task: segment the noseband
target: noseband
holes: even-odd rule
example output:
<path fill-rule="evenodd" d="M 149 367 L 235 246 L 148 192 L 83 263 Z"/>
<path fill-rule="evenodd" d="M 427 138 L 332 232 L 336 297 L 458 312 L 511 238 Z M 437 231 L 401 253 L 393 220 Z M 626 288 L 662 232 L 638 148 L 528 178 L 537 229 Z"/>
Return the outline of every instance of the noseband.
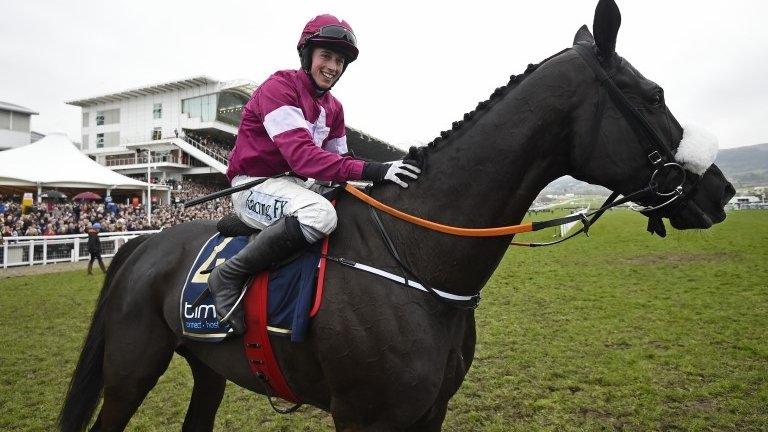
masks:
<path fill-rule="evenodd" d="M 683 190 L 683 184 L 685 183 L 686 175 L 686 171 L 680 164 L 673 162 L 668 162 L 655 169 L 650 178 L 648 185 L 649 190 L 667 201 L 655 206 L 638 207 L 634 205 L 630 205 L 630 209 L 646 214 L 661 209 L 684 195 Z M 663 170 L 669 168 L 679 172 L 682 178 L 679 184 L 668 192 L 664 192 L 660 190 L 660 186 L 656 179 L 657 175 Z"/>

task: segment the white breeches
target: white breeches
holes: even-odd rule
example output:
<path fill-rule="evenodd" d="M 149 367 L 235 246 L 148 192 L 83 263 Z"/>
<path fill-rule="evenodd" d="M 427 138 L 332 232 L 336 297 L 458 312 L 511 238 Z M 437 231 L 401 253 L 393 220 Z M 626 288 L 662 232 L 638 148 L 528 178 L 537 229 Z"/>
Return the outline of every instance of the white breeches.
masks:
<path fill-rule="evenodd" d="M 267 180 L 262 183 L 246 190 L 234 193 L 232 199 L 234 210 L 243 222 L 254 228 L 263 229 L 284 216 L 295 216 L 300 224 L 305 237 L 309 242 L 314 242 L 328 235 L 337 227 L 337 216 L 333 205 L 320 194 L 329 188 L 310 181 L 305 181 L 295 177 L 286 176 Z M 258 177 L 238 176 L 232 180 L 232 187 L 258 178 Z"/>

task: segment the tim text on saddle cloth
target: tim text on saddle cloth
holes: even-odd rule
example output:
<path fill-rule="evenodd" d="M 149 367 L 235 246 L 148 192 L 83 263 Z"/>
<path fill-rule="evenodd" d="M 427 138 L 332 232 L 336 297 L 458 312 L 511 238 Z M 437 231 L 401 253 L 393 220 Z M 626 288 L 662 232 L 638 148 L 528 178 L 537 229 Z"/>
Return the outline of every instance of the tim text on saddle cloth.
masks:
<path fill-rule="evenodd" d="M 388 163 L 366 162 L 344 155 L 347 151 L 343 106 L 330 92 L 348 66 L 358 55 L 357 41 L 350 24 L 331 15 L 320 15 L 308 22 L 304 28 L 297 46 L 302 69 L 278 71 L 261 84 L 244 107 L 235 147 L 230 157 L 227 175 L 232 186 L 290 171 L 296 175 L 271 178 L 250 189 L 235 193 L 232 197 L 235 212 L 246 225 L 263 230 L 242 251 L 213 270 L 208 279 L 218 316 L 225 319 L 236 334 L 244 331 L 242 307 L 232 308 L 241 294 L 248 277 L 285 260 L 329 234 L 336 228 L 337 218 L 334 207 L 321 195 L 323 186 L 305 179 L 341 183 L 349 180 L 390 181 L 407 188 L 406 180 L 415 180 L 420 172 L 418 168 L 403 161 Z"/>

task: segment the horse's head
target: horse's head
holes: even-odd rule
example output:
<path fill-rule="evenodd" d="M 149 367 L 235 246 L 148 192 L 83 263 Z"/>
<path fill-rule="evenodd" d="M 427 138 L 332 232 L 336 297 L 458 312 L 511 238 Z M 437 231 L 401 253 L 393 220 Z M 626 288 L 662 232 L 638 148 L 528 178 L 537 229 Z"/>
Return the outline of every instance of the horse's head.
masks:
<path fill-rule="evenodd" d="M 713 136 L 699 129 L 681 126 L 667 107 L 661 87 L 643 76 L 628 62 L 615 52 L 616 39 L 621 19 L 618 8 L 613 0 L 601 0 L 597 7 L 593 24 L 594 38 L 584 25 L 575 36 L 574 47 L 584 61 L 586 73 L 593 85 L 584 87 L 589 94 L 574 124 L 574 148 L 571 154 L 575 177 L 605 186 L 626 196 L 643 190 L 631 199 L 649 209 L 644 212 L 650 219 L 649 230 L 664 235 L 664 229 L 660 217 L 666 217 L 676 229 L 707 228 L 725 219 L 724 206 L 736 191 L 713 162 L 717 149 L 717 141 Z"/>

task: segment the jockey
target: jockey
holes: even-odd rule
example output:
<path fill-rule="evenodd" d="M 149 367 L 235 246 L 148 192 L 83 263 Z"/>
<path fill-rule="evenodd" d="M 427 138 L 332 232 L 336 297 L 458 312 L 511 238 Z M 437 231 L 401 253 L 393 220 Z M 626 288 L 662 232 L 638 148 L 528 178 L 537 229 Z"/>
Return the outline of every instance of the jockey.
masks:
<path fill-rule="evenodd" d="M 349 180 L 390 181 L 407 188 L 406 180 L 418 179 L 419 168 L 401 161 L 390 163 L 365 162 L 344 155 L 347 151 L 343 106 L 329 91 L 337 82 L 348 66 L 358 55 L 356 38 L 349 23 L 330 15 L 320 15 L 307 22 L 297 46 L 301 64 L 301 70 L 283 70 L 275 73 L 259 86 L 243 109 L 235 146 L 230 156 L 227 175 L 233 187 L 255 179 L 291 172 L 289 176 L 271 178 L 249 189 L 233 194 L 232 199 L 235 212 L 246 225 L 262 230 L 242 251 L 213 270 L 209 276 L 208 283 L 220 318 L 228 323 L 236 335 L 244 331 L 242 307 L 233 309 L 249 276 L 289 259 L 310 245 L 330 234 L 336 228 L 337 216 L 331 203 L 321 196 L 324 186 L 316 182 L 345 182 Z"/>

